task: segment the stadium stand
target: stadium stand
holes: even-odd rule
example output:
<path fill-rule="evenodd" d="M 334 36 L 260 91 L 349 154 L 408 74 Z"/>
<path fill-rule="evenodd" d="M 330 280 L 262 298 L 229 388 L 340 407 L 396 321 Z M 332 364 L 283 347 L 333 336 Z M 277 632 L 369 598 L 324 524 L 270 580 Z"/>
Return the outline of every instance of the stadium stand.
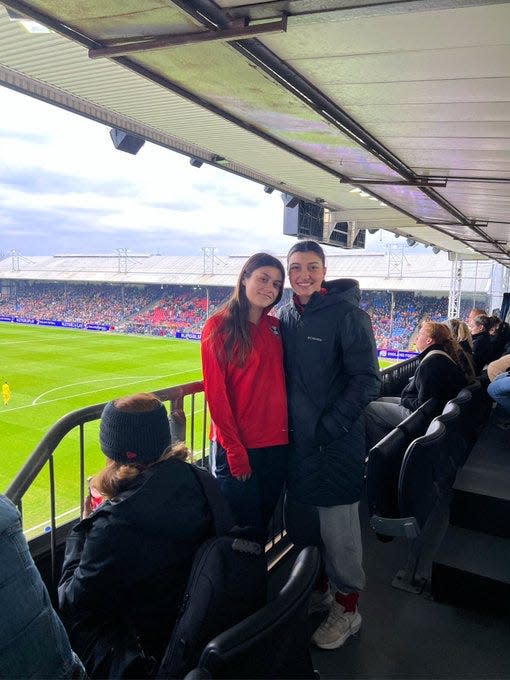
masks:
<path fill-rule="evenodd" d="M 5 320 L 57 320 L 65 323 L 100 324 L 118 332 L 173 337 L 180 333 L 198 335 L 207 317 L 227 298 L 246 256 L 207 259 L 200 257 L 134 255 L 125 257 L 61 255 L 12 261 L 8 258 L 0 262 L 0 319 Z M 329 257 L 328 278 L 351 277 L 358 279 L 363 290 L 361 304 L 371 317 L 378 347 L 399 350 L 413 349 L 414 331 L 423 319 L 442 321 L 447 318 L 450 262 L 445 258 L 432 255 L 405 255 L 409 270 L 398 277 L 391 276 L 384 253 L 368 253 L 361 255 L 333 255 Z M 481 264 L 475 275 L 465 274 L 467 290 L 461 306 L 461 316 L 465 316 L 475 303 L 482 304 L 486 299 L 475 291 L 482 288 L 489 273 Z M 280 304 L 284 304 L 290 299 L 291 291 L 287 288 Z"/>

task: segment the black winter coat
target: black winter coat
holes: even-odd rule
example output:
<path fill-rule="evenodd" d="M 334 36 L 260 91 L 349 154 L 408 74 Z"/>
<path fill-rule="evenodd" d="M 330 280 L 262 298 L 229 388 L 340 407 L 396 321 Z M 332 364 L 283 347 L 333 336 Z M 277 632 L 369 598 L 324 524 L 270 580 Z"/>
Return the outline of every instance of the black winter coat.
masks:
<path fill-rule="evenodd" d="M 137 477 L 130 488 L 111 501 L 107 501 L 88 517 L 77 524 L 68 536 L 62 576 L 59 586 L 59 604 L 74 649 L 91 672 L 97 659 L 97 650 L 102 637 L 120 629 L 128 632 L 133 625 L 146 651 L 159 658 L 164 650 L 175 622 L 195 551 L 212 533 L 212 522 L 208 504 L 198 481 L 187 463 L 177 459 L 168 459 L 148 468 Z"/>
<path fill-rule="evenodd" d="M 289 495 L 303 503 L 319 506 L 332 506 L 357 502 L 361 494 L 365 454 L 364 407 L 379 396 L 381 385 L 374 337 L 369 316 L 359 308 L 360 292 L 356 280 L 343 279 L 324 283 L 327 294 L 313 293 L 301 316 L 293 302 L 282 308 L 279 315 L 284 346 L 291 443 L 287 484 Z"/>
<path fill-rule="evenodd" d="M 481 374 L 485 365 L 491 361 L 492 357 L 492 352 L 491 337 L 488 331 L 483 331 L 472 336 L 473 342 L 473 358 L 475 366 L 475 372 L 477 376 Z"/>
<path fill-rule="evenodd" d="M 437 399 L 441 407 L 450 399 L 454 398 L 467 383 L 467 379 L 462 369 L 451 359 L 443 354 L 435 354 L 424 361 L 427 355 L 434 350 L 444 351 L 444 346 L 433 344 L 421 353 L 419 359 L 420 363 L 413 377 L 403 390 L 401 394 L 401 405 L 414 411 L 429 399 L 433 398 Z"/>

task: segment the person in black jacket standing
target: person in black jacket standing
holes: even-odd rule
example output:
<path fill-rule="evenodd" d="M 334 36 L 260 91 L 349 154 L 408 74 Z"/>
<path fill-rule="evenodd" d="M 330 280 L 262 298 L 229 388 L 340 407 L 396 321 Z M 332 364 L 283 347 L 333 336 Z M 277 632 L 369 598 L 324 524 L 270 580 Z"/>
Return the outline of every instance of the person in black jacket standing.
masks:
<path fill-rule="evenodd" d="M 170 430 L 166 408 L 155 395 L 142 393 L 110 402 L 105 406 L 100 423 L 101 448 L 108 458 L 107 466 L 90 481 L 93 496 L 103 501 L 93 510 L 91 495 L 87 498 L 83 518 L 72 530 L 67 540 L 62 576 L 58 589 L 60 609 L 70 638 L 90 677 L 139 677 L 144 677 L 145 668 L 130 666 L 141 662 L 139 650 L 159 662 L 168 642 L 178 614 L 195 551 L 212 533 L 212 519 L 210 509 L 199 482 L 184 459 L 189 452 L 182 443 L 170 449 Z"/>
<path fill-rule="evenodd" d="M 325 255 L 319 244 L 313 241 L 300 241 L 290 249 L 287 259 L 289 279 L 294 292 L 293 301 L 279 312 L 284 349 L 291 443 L 287 481 L 286 522 L 291 538 L 297 546 L 315 543 L 320 546 L 328 580 L 324 580 L 322 593 L 315 593 L 315 608 L 329 608 L 328 616 L 313 635 L 312 641 L 322 649 L 338 648 L 361 627 L 361 617 L 357 609 L 359 592 L 365 585 L 358 508 L 363 481 L 365 446 L 364 424 L 362 416 L 364 407 L 380 393 L 380 380 L 374 337 L 369 316 L 359 308 L 360 292 L 356 281 L 349 279 L 325 282 Z"/>

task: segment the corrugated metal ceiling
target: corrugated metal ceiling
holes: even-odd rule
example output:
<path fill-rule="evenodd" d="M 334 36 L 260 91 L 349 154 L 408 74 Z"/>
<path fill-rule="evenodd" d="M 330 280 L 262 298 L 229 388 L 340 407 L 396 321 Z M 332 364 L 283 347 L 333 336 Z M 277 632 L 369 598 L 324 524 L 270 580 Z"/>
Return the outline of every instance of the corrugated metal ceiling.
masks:
<path fill-rule="evenodd" d="M 322 1 L 258 2 L 135 0 L 28 0 L 3 3 L 52 27 L 57 33 L 27 35 L 0 9 L 0 81 L 152 140 L 210 162 L 215 154 L 227 158 L 229 170 L 311 200 L 319 198 L 349 221 L 383 227 L 464 255 L 475 250 L 510 266 L 510 3 L 453 0 L 403 3 Z M 239 29 L 252 18 L 276 23 L 286 11 L 287 30 L 241 39 L 193 43 L 153 50 L 139 50 L 116 58 L 90 59 L 86 48 L 113 47 L 140 39 L 203 33 Z M 350 193 L 353 185 L 362 187 L 387 205 Z M 423 186 L 435 178 L 446 186 Z"/>

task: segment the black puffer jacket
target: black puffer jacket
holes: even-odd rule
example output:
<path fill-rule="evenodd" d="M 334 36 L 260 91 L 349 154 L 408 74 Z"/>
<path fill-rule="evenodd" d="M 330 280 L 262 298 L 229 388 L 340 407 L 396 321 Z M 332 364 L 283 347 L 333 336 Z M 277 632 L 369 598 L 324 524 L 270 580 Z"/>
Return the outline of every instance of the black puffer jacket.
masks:
<path fill-rule="evenodd" d="M 74 527 L 67 540 L 62 578 L 59 587 L 59 603 L 74 649 L 86 664 L 90 673 L 96 662 L 96 645 L 104 634 L 110 635 L 114 629 L 129 631 L 132 623 L 147 651 L 159 658 L 167 643 L 176 618 L 196 548 L 213 532 L 209 507 L 198 481 L 187 463 L 177 459 L 167 459 L 142 472 L 130 488 L 119 495 L 117 499 L 105 503 Z"/>
<path fill-rule="evenodd" d="M 433 344 L 421 353 L 419 359 L 420 363 L 413 377 L 403 390 L 401 394 L 401 405 L 414 411 L 429 399 L 434 398 L 438 400 L 438 404 L 442 407 L 448 400 L 455 397 L 462 388 L 466 386 L 467 380 L 463 370 L 450 358 L 443 353 L 427 356 L 436 349 L 444 353 L 445 349 L 441 345 Z"/>
<path fill-rule="evenodd" d="M 475 372 L 477 376 L 481 374 L 485 365 L 491 361 L 492 355 L 491 337 L 488 331 L 483 331 L 472 336 L 473 342 L 473 356 L 475 367 Z"/>
<path fill-rule="evenodd" d="M 360 499 L 365 451 L 365 437 L 362 413 L 365 406 L 379 396 L 380 380 L 374 337 L 369 316 L 358 307 L 360 294 L 357 282 L 348 278 L 325 283 L 326 294 L 314 293 L 301 315 L 292 301 L 279 312 L 284 345 L 291 443 L 288 477 L 288 493 L 300 502 L 320 506 L 330 506 L 354 503 Z"/>

